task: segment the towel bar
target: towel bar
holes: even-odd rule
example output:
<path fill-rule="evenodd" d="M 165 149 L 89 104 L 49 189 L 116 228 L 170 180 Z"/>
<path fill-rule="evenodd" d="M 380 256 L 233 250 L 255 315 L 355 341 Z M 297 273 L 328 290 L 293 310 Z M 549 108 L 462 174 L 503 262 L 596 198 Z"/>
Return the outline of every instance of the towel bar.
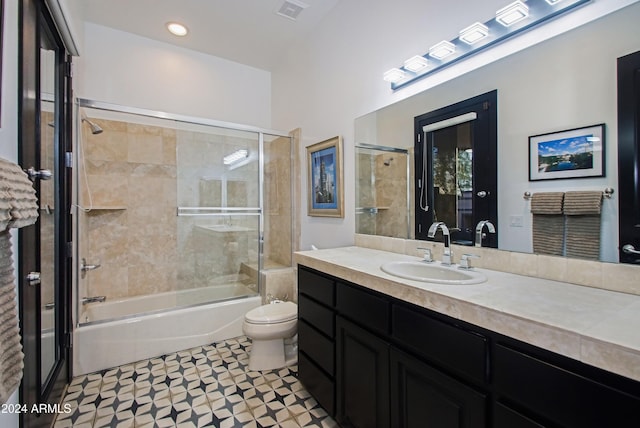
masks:
<path fill-rule="evenodd" d="M 614 189 L 609 187 L 606 187 L 603 192 L 603 196 L 608 199 L 612 198 L 613 192 L 614 194 Z M 523 197 L 526 201 L 527 200 L 531 199 L 532 195 L 533 194 L 529 191 L 525 191 Z"/>

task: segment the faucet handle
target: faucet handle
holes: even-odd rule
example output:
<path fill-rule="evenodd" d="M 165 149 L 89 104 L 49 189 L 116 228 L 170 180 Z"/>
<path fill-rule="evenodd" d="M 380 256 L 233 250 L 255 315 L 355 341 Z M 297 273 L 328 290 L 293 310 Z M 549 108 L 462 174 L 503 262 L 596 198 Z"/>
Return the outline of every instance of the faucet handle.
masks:
<path fill-rule="evenodd" d="M 428 262 L 428 263 L 433 262 L 432 253 L 430 248 L 424 247 L 417 247 L 417 249 L 424 250 L 423 261 Z"/>
<path fill-rule="evenodd" d="M 472 254 L 463 254 L 461 257 L 459 264 L 459 268 L 462 269 L 468 270 L 472 269 L 470 258 L 480 258 L 480 256 Z"/>

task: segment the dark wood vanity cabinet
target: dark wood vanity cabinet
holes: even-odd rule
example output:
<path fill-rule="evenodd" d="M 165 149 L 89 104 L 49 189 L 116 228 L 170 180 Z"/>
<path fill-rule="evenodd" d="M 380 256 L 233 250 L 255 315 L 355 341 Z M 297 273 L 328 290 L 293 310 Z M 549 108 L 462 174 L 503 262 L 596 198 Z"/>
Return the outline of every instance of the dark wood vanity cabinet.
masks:
<path fill-rule="evenodd" d="M 389 343 L 351 322 L 339 316 L 337 320 L 337 331 L 336 352 L 337 370 L 336 387 L 337 407 L 336 420 L 342 427 L 361 427 L 382 428 L 389 427 Z"/>
<path fill-rule="evenodd" d="M 304 267 L 299 265 L 299 378 L 308 390 L 342 427 L 373 428 L 393 427 L 474 428 L 609 428 L 640 427 L 640 383 L 478 327 Z"/>
<path fill-rule="evenodd" d="M 332 282 L 321 273 L 299 265 L 299 379 L 342 427 L 369 428 L 403 427 L 466 428 L 485 427 L 486 395 L 430 365 L 430 359 L 446 362 L 456 361 L 447 356 L 450 351 L 457 355 L 464 369 L 481 378 L 485 378 L 485 357 L 480 358 L 481 363 L 475 366 L 467 361 L 476 357 L 475 351 L 485 352 L 486 344 L 483 339 L 465 332 L 441 323 L 432 324 L 428 335 L 420 335 L 420 331 L 430 320 L 421 318 L 421 314 L 393 304 L 389 297 L 337 279 Z M 331 306 L 327 295 L 320 303 L 320 292 L 313 289 L 323 286 L 334 291 L 335 301 Z M 399 332 L 405 322 L 410 323 L 409 332 L 417 333 L 420 343 Z M 451 338 L 448 346 L 438 347 L 433 344 L 444 335 Z M 330 359 L 321 350 L 335 352 L 335 365 L 328 364 Z M 335 325 L 327 321 L 326 314 L 335 314 Z M 335 334 L 329 334 L 330 326 L 335 326 Z M 333 386 L 334 395 L 327 392 Z M 468 352 L 468 346 L 475 352 Z M 427 345 L 424 353 L 423 342 Z"/>
<path fill-rule="evenodd" d="M 298 375 L 300 380 L 326 411 L 331 415 L 335 416 L 335 316 L 334 312 L 335 298 L 335 279 L 314 271 L 301 267 L 298 271 L 298 345 L 299 349 L 298 360 Z"/>

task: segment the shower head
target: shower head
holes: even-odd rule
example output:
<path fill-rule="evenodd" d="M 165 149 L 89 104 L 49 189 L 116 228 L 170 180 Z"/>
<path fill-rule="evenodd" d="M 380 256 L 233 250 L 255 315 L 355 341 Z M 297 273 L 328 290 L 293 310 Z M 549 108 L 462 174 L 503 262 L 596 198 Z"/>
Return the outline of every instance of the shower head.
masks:
<path fill-rule="evenodd" d="M 89 125 L 91 129 L 92 134 L 96 135 L 97 134 L 103 133 L 103 129 L 101 127 L 90 120 L 84 115 L 82 115 L 82 119 L 81 117 L 82 122 L 87 122 Z"/>
<path fill-rule="evenodd" d="M 383 162 L 383 163 L 385 166 L 389 166 L 392 160 L 393 162 L 394 158 L 392 157 L 389 158 L 389 159 Z"/>

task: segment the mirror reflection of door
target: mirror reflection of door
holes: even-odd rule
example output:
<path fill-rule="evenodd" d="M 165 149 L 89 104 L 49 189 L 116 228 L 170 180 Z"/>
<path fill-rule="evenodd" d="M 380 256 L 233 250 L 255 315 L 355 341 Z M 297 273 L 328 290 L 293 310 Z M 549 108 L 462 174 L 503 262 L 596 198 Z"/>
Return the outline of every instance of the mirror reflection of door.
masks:
<path fill-rule="evenodd" d="M 497 228 L 497 92 L 493 91 L 465 101 L 415 117 L 416 201 L 416 220 L 415 231 L 417 239 L 427 239 L 427 232 L 432 222 L 444 222 L 450 230 L 452 243 L 463 245 L 475 245 L 475 226 L 482 220 L 490 220 Z M 482 246 L 497 247 L 497 234 L 492 234 L 483 238 Z"/>
<path fill-rule="evenodd" d="M 619 191 L 618 195 L 620 216 L 619 221 L 619 252 L 620 262 L 625 263 L 640 264 L 640 143 L 640 51 L 618 59 L 618 173 Z"/>
<path fill-rule="evenodd" d="M 441 221 L 450 226 L 453 233 L 452 242 L 464 245 L 469 245 L 473 243 L 473 211 L 472 207 L 473 175 L 472 167 L 473 157 L 473 142 L 472 127 L 470 121 L 445 128 L 425 133 L 430 142 L 432 149 L 432 163 L 433 203 L 432 207 L 433 221 Z"/>

